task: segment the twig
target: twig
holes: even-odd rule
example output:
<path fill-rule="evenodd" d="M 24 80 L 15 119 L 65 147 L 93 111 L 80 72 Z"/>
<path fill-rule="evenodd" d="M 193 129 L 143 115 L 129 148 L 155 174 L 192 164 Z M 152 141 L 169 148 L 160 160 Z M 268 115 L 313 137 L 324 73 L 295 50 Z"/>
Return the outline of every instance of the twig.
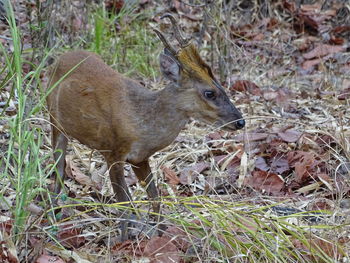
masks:
<path fill-rule="evenodd" d="M 7 40 L 12 41 L 12 38 L 7 37 L 2 35 L 0 35 L 0 39 L 4 39 Z"/>

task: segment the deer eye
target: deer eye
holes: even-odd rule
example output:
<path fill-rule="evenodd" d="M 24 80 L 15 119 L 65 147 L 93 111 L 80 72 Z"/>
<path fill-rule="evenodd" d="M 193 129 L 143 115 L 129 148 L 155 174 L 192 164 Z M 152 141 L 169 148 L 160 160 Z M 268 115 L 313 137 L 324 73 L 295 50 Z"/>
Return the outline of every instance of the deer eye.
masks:
<path fill-rule="evenodd" d="M 215 99 L 216 95 L 215 97 L 215 92 L 211 91 L 205 91 L 204 94 L 205 97 L 209 99 L 213 99 L 211 100 Z"/>

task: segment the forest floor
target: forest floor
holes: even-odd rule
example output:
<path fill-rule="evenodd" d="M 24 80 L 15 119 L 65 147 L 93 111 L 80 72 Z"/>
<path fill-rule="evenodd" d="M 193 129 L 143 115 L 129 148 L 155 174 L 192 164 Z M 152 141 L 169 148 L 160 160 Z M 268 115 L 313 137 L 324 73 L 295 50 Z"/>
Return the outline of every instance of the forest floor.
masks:
<path fill-rule="evenodd" d="M 0 232 L 0 262 L 313 262 L 350 262 L 350 236 L 350 4 L 346 1 L 291 1 L 287 0 L 265 1 L 148 1 L 70 1 L 19 1 L 14 1 L 15 16 L 20 33 L 20 68 L 15 69 L 16 40 L 10 26 L 0 21 L 0 104 Z M 163 82 L 159 70 L 158 59 L 161 43 L 151 29 L 156 27 L 170 37 L 171 29 L 169 21 L 159 18 L 168 11 L 177 17 L 182 30 L 198 44 L 202 57 L 206 60 L 234 103 L 244 115 L 246 126 L 243 131 L 227 132 L 192 120 L 172 144 L 151 158 L 151 167 L 162 197 L 162 211 L 167 229 L 160 238 L 154 234 L 155 224 L 149 215 L 150 205 L 130 166 L 125 167 L 126 179 L 135 199 L 133 210 L 142 220 L 132 232 L 133 240 L 119 243 L 118 204 L 106 204 L 91 193 L 101 192 L 107 199 L 112 196 L 107 167 L 100 154 L 71 139 L 67 159 L 66 200 L 59 200 L 62 208 L 61 218 L 50 219 L 51 202 L 45 195 L 53 181 L 50 176 L 53 164 L 47 108 L 44 103 L 49 61 L 70 49 L 86 49 L 96 52 L 113 68 L 151 89 L 161 89 Z M 32 143 L 26 144 L 21 139 L 23 130 L 33 132 Z M 28 167 L 34 157 L 37 165 Z"/>

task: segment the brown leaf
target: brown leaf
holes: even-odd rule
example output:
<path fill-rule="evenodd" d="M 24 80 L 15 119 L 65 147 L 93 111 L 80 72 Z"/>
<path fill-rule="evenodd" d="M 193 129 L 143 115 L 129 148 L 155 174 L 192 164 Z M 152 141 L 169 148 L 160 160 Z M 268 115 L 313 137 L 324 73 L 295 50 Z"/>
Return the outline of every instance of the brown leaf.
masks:
<path fill-rule="evenodd" d="M 258 190 L 263 190 L 267 192 L 267 193 L 276 194 L 280 193 L 284 186 L 284 180 L 279 176 L 277 174 L 271 173 L 264 171 L 258 170 L 260 171 L 253 171 L 251 176 L 246 177 L 244 183 L 246 185 L 248 185 Z"/>
<path fill-rule="evenodd" d="M 112 11 L 117 14 L 118 13 L 120 12 L 124 5 L 125 0 L 106 0 L 105 2 L 105 6 L 107 10 Z"/>
<path fill-rule="evenodd" d="M 327 241 L 323 239 L 318 238 L 318 237 L 313 235 L 308 238 L 309 245 L 306 245 L 299 241 L 301 240 L 292 239 L 293 244 L 297 249 L 305 251 L 306 253 L 310 258 L 310 261 L 314 262 L 316 259 L 316 262 L 322 262 L 319 257 L 316 256 L 320 254 L 320 252 L 324 252 L 326 254 L 330 257 L 338 260 L 341 255 L 344 256 L 344 252 L 342 250 L 338 249 L 338 244 L 335 243 L 331 241 Z M 313 260 L 311 260 L 312 257 Z"/>
<path fill-rule="evenodd" d="M 171 238 L 173 243 L 175 244 L 177 248 L 184 252 L 186 252 L 189 247 L 190 247 L 191 243 L 189 240 L 188 234 L 181 228 L 179 226 L 175 226 L 175 225 L 167 228 L 164 234 L 164 236 Z"/>
<path fill-rule="evenodd" d="M 309 60 L 304 61 L 301 66 L 302 68 L 303 69 L 307 71 L 312 69 L 315 66 L 319 64 L 324 60 L 318 58 L 317 59 Z"/>
<path fill-rule="evenodd" d="M 74 227 L 71 223 L 67 225 L 63 226 L 58 233 L 58 238 L 62 243 L 64 245 L 70 248 L 78 248 L 82 246 L 86 241 L 84 236 L 81 236 L 82 232 L 82 228 Z"/>
<path fill-rule="evenodd" d="M 259 156 L 256 160 L 255 163 L 255 168 L 259 168 L 257 169 L 264 171 L 268 171 L 270 168 L 267 164 L 266 160 L 262 157 Z"/>
<path fill-rule="evenodd" d="M 180 252 L 178 248 L 173 243 L 171 238 L 164 236 L 160 237 L 156 236 L 151 238 L 147 244 L 144 250 L 144 256 L 149 257 L 153 263 L 175 263 L 180 262 Z"/>
<path fill-rule="evenodd" d="M 274 157 L 271 162 L 270 172 L 272 172 L 280 175 L 290 170 L 290 168 L 287 158 L 283 156 L 278 155 Z"/>
<path fill-rule="evenodd" d="M 305 54 L 303 54 L 303 56 L 306 60 L 307 59 L 319 58 L 327 55 L 345 51 L 346 49 L 346 48 L 340 45 L 336 45 L 320 44 L 312 50 Z"/>
<path fill-rule="evenodd" d="M 72 158 L 67 157 L 66 160 L 66 166 L 65 171 L 68 177 L 69 177 L 75 180 L 80 184 L 86 186 L 93 186 L 94 184 L 89 176 L 87 176 L 81 172 L 77 166 L 75 165 L 71 159 Z"/>
<path fill-rule="evenodd" d="M 208 138 L 206 139 L 213 140 L 220 140 L 222 139 L 224 134 L 223 131 L 219 131 L 210 133 L 206 136 Z"/>
<path fill-rule="evenodd" d="M 235 135 L 233 138 L 234 141 L 237 142 L 244 142 L 245 140 L 250 141 L 259 141 L 264 140 L 270 135 L 267 133 L 240 133 L 242 134 Z"/>
<path fill-rule="evenodd" d="M 163 172 L 165 176 L 165 178 L 168 182 L 169 184 L 174 185 L 178 185 L 180 182 L 180 180 L 176 173 L 176 172 L 169 168 L 164 166 L 162 166 L 161 169 Z"/>
<path fill-rule="evenodd" d="M 337 26 L 332 29 L 332 33 L 337 34 L 345 33 L 346 32 L 350 32 L 350 25 L 340 25 L 342 26 Z"/>
<path fill-rule="evenodd" d="M 180 12 L 186 14 L 191 12 L 191 11 L 188 6 L 181 2 L 182 1 L 176 0 L 173 0 L 169 2 L 172 2 L 172 6 L 176 9 L 177 12 Z"/>
<path fill-rule="evenodd" d="M 314 169 L 317 165 L 318 163 L 315 159 L 315 158 L 314 154 L 310 152 L 297 151 L 293 151 L 288 153 L 287 158 L 290 165 L 290 166 L 295 168 L 295 181 L 298 183 L 302 183 L 308 180 L 309 180 L 310 176 L 314 173 Z"/>
<path fill-rule="evenodd" d="M 122 254 L 123 256 L 125 255 L 129 255 L 135 257 L 141 257 L 143 254 L 143 252 L 148 241 L 144 240 L 130 241 L 132 240 L 127 240 L 125 241 L 116 243 L 111 249 L 113 255 Z"/>
<path fill-rule="evenodd" d="M 260 33 L 256 34 L 252 39 L 254 41 L 262 41 L 264 38 L 265 37 L 264 34 Z"/>
<path fill-rule="evenodd" d="M 250 81 L 246 80 L 236 80 L 238 81 L 234 82 L 230 89 L 230 91 L 236 91 L 240 92 L 249 93 L 255 96 L 261 96 L 262 94 L 260 87 L 258 86 L 254 83 Z"/>
<path fill-rule="evenodd" d="M 302 133 L 296 130 L 290 129 L 283 131 L 277 133 L 278 135 L 283 141 L 291 143 L 296 142 L 297 142 L 302 134 Z"/>
<path fill-rule="evenodd" d="M 210 167 L 210 164 L 206 162 L 200 162 L 188 168 L 185 168 L 180 174 L 179 179 L 181 184 L 186 185 L 190 185 L 196 178 L 200 173 Z"/>

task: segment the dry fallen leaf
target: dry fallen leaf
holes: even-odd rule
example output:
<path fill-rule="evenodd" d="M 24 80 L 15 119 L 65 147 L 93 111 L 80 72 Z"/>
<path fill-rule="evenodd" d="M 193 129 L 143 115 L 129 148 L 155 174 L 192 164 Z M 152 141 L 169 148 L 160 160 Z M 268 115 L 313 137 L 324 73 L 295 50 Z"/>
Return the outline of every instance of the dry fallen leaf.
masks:
<path fill-rule="evenodd" d="M 290 166 L 295 168 L 295 178 L 296 182 L 301 183 L 302 183 L 310 179 L 310 176 L 314 175 L 313 174 L 314 170 L 318 163 L 315 158 L 315 155 L 311 152 L 297 151 L 293 151 L 288 153 L 288 157 L 287 158 L 290 165 Z"/>
<path fill-rule="evenodd" d="M 262 157 L 259 156 L 255 161 L 255 168 L 256 168 L 263 171 L 268 171 L 270 168 L 267 164 L 266 160 Z"/>
<path fill-rule="evenodd" d="M 211 166 L 210 165 L 208 162 L 199 162 L 190 167 L 184 169 L 180 174 L 179 179 L 181 184 L 185 185 L 189 185 L 195 180 L 198 175 L 199 174 Z"/>
<path fill-rule="evenodd" d="M 162 166 L 161 169 L 163 172 L 165 176 L 166 181 L 170 184 L 173 185 L 178 185 L 180 182 L 180 180 L 176 173 L 176 172 L 169 168 L 168 167 Z"/>
<path fill-rule="evenodd" d="M 87 176 L 81 172 L 79 168 L 74 164 L 71 158 L 67 157 L 66 160 L 66 166 L 65 170 L 68 177 L 72 178 L 78 182 L 80 184 L 84 186 L 93 186 L 94 184 L 89 176 Z"/>
<path fill-rule="evenodd" d="M 176 246 L 179 249 L 184 252 L 188 251 L 187 250 L 191 245 L 188 234 L 179 226 L 176 226 L 174 225 L 167 228 L 165 234 L 164 232 L 164 236 L 166 236 L 172 239 L 172 241 Z"/>
<path fill-rule="evenodd" d="M 178 248 L 173 243 L 171 238 L 164 236 L 160 237 L 156 236 L 150 239 L 146 246 L 144 250 L 144 256 L 149 258 L 152 262 L 157 263 L 175 263 L 180 262 L 180 252 Z"/>
<path fill-rule="evenodd" d="M 347 48 L 341 45 L 336 45 L 320 44 L 312 50 L 307 53 L 303 54 L 303 57 L 306 59 L 320 58 L 330 54 L 332 54 L 345 51 L 346 49 Z"/>
<path fill-rule="evenodd" d="M 250 186 L 258 190 L 263 190 L 267 192 L 267 193 L 276 194 L 280 193 L 284 186 L 284 180 L 279 175 L 259 170 L 261 171 L 253 171 L 251 175 L 252 176 L 247 176 L 244 181 L 244 185 Z"/>
<path fill-rule="evenodd" d="M 141 257 L 143 254 L 143 252 L 148 241 L 149 240 L 139 240 L 135 241 L 127 240 L 125 241 L 116 243 L 111 249 L 113 255 L 121 254 L 124 255 L 129 255 L 135 257 Z"/>
<path fill-rule="evenodd" d="M 78 248 L 82 246 L 86 241 L 85 237 L 81 235 L 82 233 L 82 229 L 69 224 L 70 225 L 65 225 L 59 230 L 58 234 L 58 238 L 61 242 L 64 245 L 68 247 Z"/>
<path fill-rule="evenodd" d="M 277 133 L 278 135 L 283 141 L 291 143 L 296 142 L 297 142 L 302 134 L 302 133 L 296 130 L 292 129 L 288 129 L 284 131 L 281 131 Z"/>
<path fill-rule="evenodd" d="M 330 257 L 337 260 L 341 257 L 339 256 L 344 256 L 344 254 L 343 250 L 339 249 L 337 243 L 334 243 L 320 238 L 314 235 L 308 237 L 308 245 L 303 244 L 300 240 L 294 239 L 292 239 L 292 242 L 296 249 L 302 249 L 310 258 L 310 262 L 322 262 L 319 257 L 317 257 L 321 251 L 326 254 Z"/>
<path fill-rule="evenodd" d="M 255 96 L 261 96 L 262 94 L 262 92 L 259 86 L 252 82 L 247 80 L 238 80 L 231 86 L 230 91 L 233 92 L 231 91 L 236 91 L 240 92 L 247 93 L 251 94 Z"/>
<path fill-rule="evenodd" d="M 290 170 L 290 167 L 286 156 L 276 155 L 278 156 L 274 156 L 270 161 L 270 172 L 275 173 L 279 175 L 281 175 L 286 172 Z"/>

